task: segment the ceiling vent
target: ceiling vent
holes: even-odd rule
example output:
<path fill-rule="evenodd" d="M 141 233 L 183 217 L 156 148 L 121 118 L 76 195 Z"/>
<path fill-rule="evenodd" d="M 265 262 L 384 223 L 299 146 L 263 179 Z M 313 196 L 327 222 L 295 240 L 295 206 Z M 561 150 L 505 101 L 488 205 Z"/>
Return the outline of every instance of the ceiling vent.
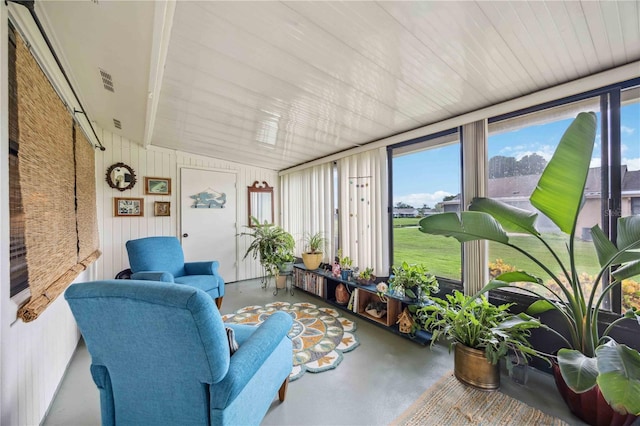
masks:
<path fill-rule="evenodd" d="M 121 123 L 121 121 L 117 119 L 114 118 L 113 120 L 114 126 L 115 128 L 120 129 L 122 128 Z"/>
<path fill-rule="evenodd" d="M 104 88 L 110 92 L 114 92 L 113 82 L 112 79 L 111 75 L 107 72 L 101 69 L 100 68 L 100 73 Z"/>

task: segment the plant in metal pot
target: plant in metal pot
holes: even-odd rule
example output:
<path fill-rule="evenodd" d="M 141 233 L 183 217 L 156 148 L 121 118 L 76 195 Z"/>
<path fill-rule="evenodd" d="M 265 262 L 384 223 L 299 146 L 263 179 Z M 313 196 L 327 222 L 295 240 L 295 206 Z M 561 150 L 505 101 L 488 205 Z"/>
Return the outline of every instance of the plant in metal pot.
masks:
<path fill-rule="evenodd" d="M 248 236 L 252 239 L 247 249 L 243 258 L 244 259 L 251 254 L 254 259 L 258 259 L 263 267 L 267 276 L 271 277 L 277 274 L 279 270 L 285 268 L 285 263 L 292 263 L 294 260 L 293 250 L 295 246 L 295 241 L 292 235 L 279 226 L 265 222 L 261 224 L 256 217 L 250 217 L 253 223 L 253 227 L 247 227 L 250 231 L 239 234 L 242 236 Z"/>
<path fill-rule="evenodd" d="M 302 254 L 303 261 L 307 269 L 312 270 L 317 269 L 322 261 L 324 247 L 326 246 L 327 240 L 321 232 L 314 233 L 306 233 L 304 237 L 304 251 Z"/>
<path fill-rule="evenodd" d="M 630 309 L 606 327 L 599 328 L 600 308 L 608 293 L 624 280 L 640 274 L 640 215 L 617 218 L 617 241 L 610 241 L 598 225 L 591 228 L 591 234 L 600 269 L 590 290 L 582 285 L 581 276 L 576 267 L 578 254 L 574 241 L 579 213 L 583 204 L 584 193 L 596 132 L 596 117 L 594 113 L 579 113 L 562 137 L 553 156 L 540 177 L 537 186 L 530 197 L 530 204 L 547 217 L 568 237 L 565 254 L 556 251 L 535 225 L 538 213 L 520 209 L 490 198 L 475 198 L 469 206 L 469 212 L 436 214 L 420 220 L 420 232 L 453 237 L 461 242 L 487 240 L 505 245 L 527 257 L 549 276 L 552 284 L 525 271 L 508 271 L 492 279 L 480 292 L 509 287 L 516 287 L 535 296 L 537 300 L 528 307 L 527 314 L 537 315 L 550 310 L 558 311 L 568 331 L 567 337 L 556 331 L 565 346 L 558 351 L 557 361 L 561 378 L 556 374 L 559 389 L 562 393 L 562 380 L 575 393 L 601 393 L 609 407 L 621 415 L 636 416 L 640 414 L 640 352 L 613 340 L 608 334 L 617 324 L 628 319 L 640 322 L 639 311 Z M 544 261 L 530 246 L 524 247 L 512 236 L 515 232 L 537 242 L 553 261 Z M 563 394 L 573 412 L 588 422 L 596 422 L 583 413 Z"/>
<path fill-rule="evenodd" d="M 433 304 L 422 306 L 413 305 L 409 307 L 418 326 L 432 333 L 432 346 L 440 337 L 450 342 L 450 348 L 455 344 L 456 356 L 454 362 L 455 375 L 459 380 L 477 387 L 494 390 L 499 384 L 499 360 L 511 352 L 525 360 L 532 356 L 545 358 L 532 348 L 529 342 L 530 330 L 541 326 L 540 321 L 524 313 L 513 314 L 508 310 L 513 304 L 493 305 L 484 294 L 477 297 L 465 295 L 457 290 L 443 298 L 432 297 Z M 470 361 L 463 354 L 474 353 Z M 470 352 L 467 348 L 475 350 Z M 486 374 L 480 374 L 484 370 Z"/>
<path fill-rule="evenodd" d="M 389 280 L 393 292 L 397 294 L 404 294 L 409 297 L 416 300 L 425 300 L 430 294 L 439 292 L 439 284 L 435 276 L 429 274 L 423 265 L 414 264 L 410 264 L 405 261 L 399 266 L 392 267 L 392 275 Z"/>

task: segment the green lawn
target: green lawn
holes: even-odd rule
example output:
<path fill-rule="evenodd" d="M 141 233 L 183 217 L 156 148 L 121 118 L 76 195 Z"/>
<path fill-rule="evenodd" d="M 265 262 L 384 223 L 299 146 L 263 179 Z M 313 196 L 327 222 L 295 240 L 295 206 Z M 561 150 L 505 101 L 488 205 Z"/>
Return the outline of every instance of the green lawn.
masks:
<path fill-rule="evenodd" d="M 461 273 L 461 245 L 455 239 L 421 233 L 417 228 L 394 228 L 394 261 L 396 265 L 404 261 L 425 265 L 431 273 L 445 277 L 460 279 Z M 527 258 L 508 247 L 495 243 L 489 243 L 489 261 L 501 259 L 506 263 L 540 276 L 546 280 L 546 275 Z M 593 275 L 598 271 L 598 261 L 591 242 L 575 241 L 578 255 L 578 270 L 587 272 Z M 542 260 L 553 269 L 557 269 L 555 261 L 544 249 L 541 243 L 532 237 L 526 236 L 514 236 L 510 237 L 512 243 L 524 248 L 530 253 Z M 546 239 L 561 258 L 566 259 L 565 237 L 558 235 L 549 235 Z"/>

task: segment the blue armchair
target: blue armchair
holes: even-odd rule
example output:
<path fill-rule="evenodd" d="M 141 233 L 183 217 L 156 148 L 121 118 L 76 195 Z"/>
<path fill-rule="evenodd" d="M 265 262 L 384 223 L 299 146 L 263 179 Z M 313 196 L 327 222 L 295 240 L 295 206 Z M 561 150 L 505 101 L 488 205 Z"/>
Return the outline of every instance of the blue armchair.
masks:
<path fill-rule="evenodd" d="M 126 246 L 132 272 L 131 279 L 170 282 L 187 285 L 201 289 L 215 299 L 218 310 L 221 306 L 224 294 L 224 281 L 218 273 L 219 261 L 201 262 L 189 262 L 185 263 L 183 251 L 179 241 L 176 237 L 147 237 L 139 239 L 127 241 Z"/>
<path fill-rule="evenodd" d="M 65 292 L 65 297 L 78 324 L 92 359 L 91 374 L 100 394 L 102 425 L 259 425 L 278 392 L 280 401 L 284 401 L 290 372 L 292 368 L 292 344 L 287 334 L 293 322 L 290 316 L 280 312 L 273 313 L 261 326 L 226 325 L 234 329 L 239 349 L 231 356 L 224 323 L 211 298 L 202 290 L 187 286 L 161 282 L 126 280 L 106 280 L 71 285 Z"/>

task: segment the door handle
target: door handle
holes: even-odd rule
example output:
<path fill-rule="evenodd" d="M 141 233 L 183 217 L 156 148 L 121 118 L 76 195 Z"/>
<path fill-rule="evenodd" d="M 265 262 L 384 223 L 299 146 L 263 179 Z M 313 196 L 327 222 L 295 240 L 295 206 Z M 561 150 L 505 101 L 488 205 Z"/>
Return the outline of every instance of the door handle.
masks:
<path fill-rule="evenodd" d="M 185 238 L 189 236 L 189 234 L 188 233 L 184 233 L 182 236 Z"/>

